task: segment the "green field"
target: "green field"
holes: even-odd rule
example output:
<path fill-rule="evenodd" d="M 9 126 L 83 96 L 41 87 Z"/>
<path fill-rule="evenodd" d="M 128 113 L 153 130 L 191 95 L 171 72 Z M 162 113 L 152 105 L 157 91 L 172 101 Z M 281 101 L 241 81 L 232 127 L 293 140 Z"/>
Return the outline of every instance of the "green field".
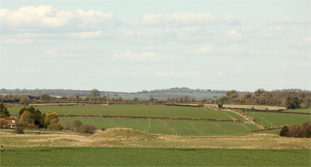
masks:
<path fill-rule="evenodd" d="M 266 110 L 267 107 L 270 110 L 272 110 L 285 109 L 285 107 L 275 106 L 271 106 L 255 105 L 240 105 L 228 104 L 224 104 L 223 107 L 226 108 L 226 107 L 233 108 L 239 108 L 243 109 L 241 108 L 252 109 L 250 108 L 254 107 L 254 109 L 262 110 Z M 205 106 L 209 106 L 218 107 L 218 105 L 216 104 L 205 104 Z"/>
<path fill-rule="evenodd" d="M 131 100 L 135 97 L 136 97 L 142 100 L 147 100 L 151 97 L 153 97 L 156 99 L 163 100 L 167 97 L 169 96 L 172 98 L 173 95 L 175 97 L 187 95 L 194 97 L 198 99 L 205 98 L 213 98 L 214 96 L 221 97 L 219 96 L 223 96 L 226 94 L 218 93 L 117 93 L 117 96 L 115 97 L 122 97 L 123 99 L 127 99 Z M 111 95 L 110 93 L 110 98 L 114 97 L 114 93 L 112 93 Z"/>
<path fill-rule="evenodd" d="M 224 122 L 202 121 L 191 121 L 169 120 L 150 120 L 150 130 L 149 127 L 149 119 L 120 119 L 98 118 L 60 118 L 60 122 L 63 126 L 66 121 L 71 123 L 75 120 L 80 120 L 84 124 L 90 124 L 94 125 L 98 129 L 103 127 L 108 128 L 129 128 L 150 133 L 159 134 L 175 135 L 188 136 L 212 136 L 223 135 L 221 136 L 228 135 L 247 135 L 247 132 L 253 130 L 258 130 L 258 127 L 253 124 L 243 123 Z"/>
<path fill-rule="evenodd" d="M 200 118 L 221 119 L 230 119 L 245 120 L 242 117 L 231 112 L 227 111 L 217 111 L 208 108 L 194 107 L 167 106 L 155 105 L 111 105 L 107 106 L 101 105 L 86 105 L 84 106 L 42 106 L 38 107 L 42 113 L 46 113 L 51 110 L 55 111 L 57 114 L 80 115 L 108 115 L 131 116 L 139 116 L 162 117 L 172 117 L 195 118 Z M 17 114 L 20 107 L 8 107 L 9 112 L 13 114 Z"/>
<path fill-rule="evenodd" d="M 37 148 L 1 149 L 1 166 L 310 166 L 310 150 L 308 149 L 285 150 L 253 149 L 202 149 L 180 148 L 119 148 L 97 147 L 78 147 L 74 148 L 70 147 L 58 148 L 47 148 L 41 147 Z"/>
<path fill-rule="evenodd" d="M 311 113 L 311 109 L 310 108 L 308 109 L 299 109 L 289 110 L 285 110 L 281 112 L 296 112 L 307 113 Z"/>
<path fill-rule="evenodd" d="M 245 112 L 252 117 L 254 116 L 256 121 L 260 123 L 262 122 L 263 126 L 270 127 L 272 122 L 272 127 L 277 127 L 282 126 L 288 124 L 292 126 L 293 125 L 300 125 L 305 122 L 310 121 L 311 117 L 311 115 L 292 114 L 273 113 L 261 112 Z"/>

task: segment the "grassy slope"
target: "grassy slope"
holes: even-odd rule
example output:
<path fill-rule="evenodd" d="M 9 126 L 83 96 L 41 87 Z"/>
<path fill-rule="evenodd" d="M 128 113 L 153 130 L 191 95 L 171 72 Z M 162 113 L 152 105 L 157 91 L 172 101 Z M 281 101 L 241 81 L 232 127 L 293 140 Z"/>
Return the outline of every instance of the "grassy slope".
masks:
<path fill-rule="evenodd" d="M 108 106 L 98 105 L 87 105 L 85 106 L 46 106 L 38 107 L 42 113 L 46 113 L 51 110 L 55 111 L 58 114 L 86 115 L 109 115 L 132 116 L 136 116 L 171 117 L 177 117 L 200 118 L 224 119 L 232 119 L 230 115 L 239 120 L 244 120 L 245 119 L 231 112 L 225 111 L 216 111 L 212 109 L 206 108 L 183 107 L 175 106 L 146 105 L 112 105 Z M 9 107 L 8 109 L 10 113 L 16 114 L 20 107 Z"/>
<path fill-rule="evenodd" d="M 193 135 L 194 136 L 208 136 L 213 135 L 211 136 L 220 135 L 246 135 L 248 131 L 252 130 L 256 130 L 258 129 L 255 125 L 251 124 L 242 123 L 222 122 L 198 121 L 187 121 L 165 120 L 150 120 L 150 131 L 149 128 L 149 120 L 145 119 L 119 119 L 97 118 L 61 118 L 60 123 L 64 125 L 65 122 L 69 122 L 71 123 L 75 120 L 81 120 L 85 124 L 92 124 L 98 129 L 103 127 L 108 128 L 113 128 L 117 127 L 124 128 L 130 128 L 142 131 L 149 132 L 147 133 L 165 134 L 172 135 L 173 133 L 169 128 L 174 128 L 178 135 L 185 136 Z"/>
<path fill-rule="evenodd" d="M 91 147 L 73 148 L 63 148 L 31 148 L 9 149 L 1 150 L 1 166 L 310 166 L 310 150 L 306 149 L 298 150 L 271 150 L 265 149 L 261 150 L 241 149 L 193 149 L 171 148 L 106 148 L 102 147 L 98 148 Z"/>
<path fill-rule="evenodd" d="M 273 127 L 277 127 L 282 126 L 286 124 L 295 125 L 299 125 L 305 122 L 310 121 L 311 117 L 311 115 L 290 114 L 274 113 L 256 112 L 254 112 L 255 120 L 260 123 L 261 123 L 261 118 L 263 118 L 263 125 L 267 127 L 271 127 L 271 122 L 273 122 Z M 253 117 L 253 112 L 247 112 L 247 114 Z"/>
<path fill-rule="evenodd" d="M 282 111 L 284 112 L 296 112 L 307 113 L 311 113 L 311 109 L 310 108 L 308 109 L 301 109 L 287 110 Z"/>

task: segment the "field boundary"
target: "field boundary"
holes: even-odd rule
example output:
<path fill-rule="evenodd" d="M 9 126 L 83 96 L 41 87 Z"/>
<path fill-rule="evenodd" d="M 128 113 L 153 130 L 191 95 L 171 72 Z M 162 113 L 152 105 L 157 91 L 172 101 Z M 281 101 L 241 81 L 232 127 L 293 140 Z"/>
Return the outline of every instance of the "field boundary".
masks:
<path fill-rule="evenodd" d="M 256 130 L 252 130 L 248 132 L 253 132 L 266 131 L 273 130 L 282 129 L 282 127 L 275 127 L 273 128 L 268 128 Z"/>
<path fill-rule="evenodd" d="M 58 117 L 72 117 L 89 118 L 117 118 L 134 119 L 155 119 L 160 120 L 164 119 L 169 120 L 186 120 L 203 121 L 208 121 L 225 122 L 240 122 L 238 123 L 244 122 L 243 120 L 239 120 L 223 119 L 218 119 L 200 118 L 190 118 L 172 117 L 157 117 L 139 116 L 127 116 L 109 115 L 58 115 Z"/>

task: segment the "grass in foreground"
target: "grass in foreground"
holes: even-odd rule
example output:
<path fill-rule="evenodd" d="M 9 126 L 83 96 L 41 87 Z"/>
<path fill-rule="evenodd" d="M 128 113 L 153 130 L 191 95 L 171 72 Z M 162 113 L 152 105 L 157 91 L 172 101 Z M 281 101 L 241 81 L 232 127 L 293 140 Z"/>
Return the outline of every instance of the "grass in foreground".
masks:
<path fill-rule="evenodd" d="M 46 113 L 51 110 L 55 111 L 57 114 L 80 115 L 108 115 L 131 116 L 139 116 L 162 117 L 167 117 L 200 118 L 223 119 L 232 119 L 232 117 L 239 120 L 245 120 L 240 116 L 228 111 L 216 111 L 212 109 L 206 108 L 185 107 L 175 106 L 146 105 L 111 105 L 107 106 L 101 105 L 86 105 L 84 106 L 44 106 L 38 107 L 42 113 Z M 9 107 L 8 110 L 13 114 L 17 114 L 20 107 Z"/>
<path fill-rule="evenodd" d="M 224 149 L 195 149 L 173 148 L 108 148 L 103 147 L 99 148 L 89 147 L 68 148 L 30 148 L 8 149 L 1 150 L 1 166 L 310 166 L 310 150 L 305 149 L 299 150 L 268 150 Z"/>
<path fill-rule="evenodd" d="M 81 118 L 75 117 L 69 118 L 65 117 L 60 119 L 60 123 L 64 126 L 65 123 L 68 122 L 72 123 L 75 120 L 80 120 L 84 124 L 90 124 L 94 125 L 97 129 L 101 129 L 102 127 L 109 128 L 129 128 L 150 133 L 161 134 L 173 135 L 190 136 L 190 135 L 195 136 L 199 136 L 234 135 L 247 135 L 247 132 L 253 130 L 258 130 L 259 128 L 253 124 L 245 123 L 224 122 L 204 121 L 192 121 L 170 120 L 150 120 L 150 130 L 149 127 L 149 119 L 120 119 L 114 118 L 116 119 L 102 118 Z"/>
<path fill-rule="evenodd" d="M 275 113 L 257 112 L 245 112 L 252 117 L 254 116 L 255 120 L 260 123 L 262 122 L 263 125 L 270 128 L 272 123 L 272 127 L 277 127 L 282 126 L 288 124 L 292 126 L 293 125 L 300 125 L 305 122 L 310 121 L 311 117 L 311 115 L 290 114 Z"/>

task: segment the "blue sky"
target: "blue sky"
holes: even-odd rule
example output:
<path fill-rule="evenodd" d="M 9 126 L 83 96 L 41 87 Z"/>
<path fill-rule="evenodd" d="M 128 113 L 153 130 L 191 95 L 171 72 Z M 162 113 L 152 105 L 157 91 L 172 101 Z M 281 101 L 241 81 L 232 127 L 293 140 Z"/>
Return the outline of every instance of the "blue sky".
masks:
<path fill-rule="evenodd" d="M 259 88 L 268 90 L 290 88 L 311 89 L 310 67 L 311 22 L 310 1 L 134 1 L 18 1 L 1 1 L 0 11 L 1 31 L 1 76 L 0 87 L 10 89 L 18 88 L 23 89 L 47 88 L 80 89 L 89 90 L 95 88 L 105 91 L 135 91 L 179 87 L 249 91 L 253 91 Z"/>

